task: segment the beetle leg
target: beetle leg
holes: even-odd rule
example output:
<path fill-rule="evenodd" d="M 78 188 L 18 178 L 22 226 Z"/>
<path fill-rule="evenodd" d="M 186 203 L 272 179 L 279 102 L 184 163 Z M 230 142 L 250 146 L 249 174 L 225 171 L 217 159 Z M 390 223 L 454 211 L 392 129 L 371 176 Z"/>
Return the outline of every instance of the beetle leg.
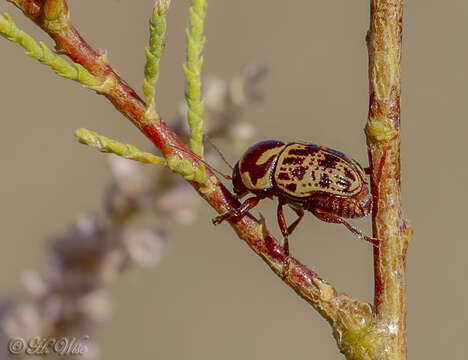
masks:
<path fill-rule="evenodd" d="M 263 197 L 258 197 L 253 197 L 249 198 L 243 202 L 240 208 L 236 209 L 234 209 L 223 214 L 218 216 L 212 220 L 213 224 L 217 225 L 226 220 L 228 220 L 234 217 L 239 217 L 243 215 L 257 205 L 258 203 L 262 198 Z"/>
<path fill-rule="evenodd" d="M 311 211 L 315 216 L 321 220 L 330 223 L 344 224 L 352 233 L 370 243 L 374 246 L 378 247 L 380 242 L 379 240 L 362 234 L 361 232 L 346 221 L 338 216 L 336 215 L 325 213 L 315 210 L 311 210 Z"/>
<path fill-rule="evenodd" d="M 283 245 L 284 252 L 286 257 L 289 256 L 289 247 L 288 240 L 289 230 L 286 224 L 286 221 L 284 216 L 283 207 L 285 203 L 285 202 L 280 199 L 278 205 L 277 212 L 277 216 L 278 224 L 280 228 L 284 240 Z"/>
<path fill-rule="evenodd" d="M 304 210 L 302 209 L 291 208 L 297 213 L 298 217 L 288 228 L 288 234 L 290 235 L 295 229 L 302 219 L 304 215 Z"/>
<path fill-rule="evenodd" d="M 282 279 L 284 280 L 287 274 L 287 270 L 289 267 L 288 263 L 290 258 L 289 255 L 289 246 L 288 235 L 292 233 L 301 220 L 304 215 L 303 209 L 299 209 L 293 208 L 293 209 L 299 217 L 287 228 L 285 217 L 284 216 L 283 207 L 285 204 L 284 200 L 280 199 L 278 204 L 277 213 L 278 222 L 284 241 L 283 246 L 285 257 L 283 261 L 282 268 Z"/>
<path fill-rule="evenodd" d="M 289 247 L 288 236 L 294 229 L 297 225 L 301 219 L 303 215 L 303 210 L 302 212 L 302 216 L 296 211 L 300 217 L 289 227 L 287 227 L 286 222 L 284 215 L 283 208 L 286 202 L 280 198 L 279 201 L 277 211 L 277 216 L 278 222 L 281 232 L 283 236 L 283 247 L 285 256 L 283 261 L 282 268 L 282 273 L 281 278 L 284 280 L 287 274 L 287 270 L 289 267 L 289 259 L 290 261 L 289 252 Z"/>

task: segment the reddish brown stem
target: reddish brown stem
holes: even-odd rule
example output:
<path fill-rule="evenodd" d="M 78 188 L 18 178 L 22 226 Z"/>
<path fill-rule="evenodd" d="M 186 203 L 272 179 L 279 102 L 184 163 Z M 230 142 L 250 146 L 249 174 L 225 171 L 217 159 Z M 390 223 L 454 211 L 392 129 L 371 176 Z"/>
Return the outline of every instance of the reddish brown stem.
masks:
<path fill-rule="evenodd" d="M 372 168 L 371 179 L 374 204 L 373 209 L 373 236 L 381 240 L 381 246 L 374 248 L 375 290 L 375 327 L 387 333 L 385 351 L 379 359 L 406 359 L 406 326 L 405 261 L 410 232 L 409 224 L 402 215 L 400 184 L 400 68 L 402 33 L 402 0 L 371 0 L 371 13 L 370 28 L 367 39 L 369 51 L 369 81 L 370 95 L 368 123 L 366 129 L 370 161 Z"/>

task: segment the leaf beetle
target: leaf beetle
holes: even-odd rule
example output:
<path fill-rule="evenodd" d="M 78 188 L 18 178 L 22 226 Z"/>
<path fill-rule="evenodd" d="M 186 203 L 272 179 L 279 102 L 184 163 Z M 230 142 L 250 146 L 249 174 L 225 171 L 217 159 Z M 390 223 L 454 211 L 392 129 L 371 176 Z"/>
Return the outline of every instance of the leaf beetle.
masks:
<path fill-rule="evenodd" d="M 378 240 L 364 235 L 343 218 L 356 218 L 363 217 L 369 214 L 372 208 L 372 197 L 369 191 L 365 172 L 360 164 L 339 151 L 309 143 L 301 142 L 284 143 L 275 139 L 259 142 L 248 148 L 234 167 L 232 176 L 233 190 L 240 198 L 250 193 L 254 195 L 243 202 L 239 209 L 233 209 L 215 218 L 212 223 L 218 224 L 226 220 L 241 216 L 253 208 L 263 199 L 277 197 L 279 201 L 277 209 L 277 220 L 284 239 L 283 244 L 285 255 L 289 256 L 288 236 L 292 233 L 304 216 L 304 211 L 309 211 L 322 221 L 344 225 L 354 234 L 375 245 L 379 244 Z M 298 217 L 291 225 L 287 226 L 283 210 L 284 205 L 289 205 L 296 213 Z"/>

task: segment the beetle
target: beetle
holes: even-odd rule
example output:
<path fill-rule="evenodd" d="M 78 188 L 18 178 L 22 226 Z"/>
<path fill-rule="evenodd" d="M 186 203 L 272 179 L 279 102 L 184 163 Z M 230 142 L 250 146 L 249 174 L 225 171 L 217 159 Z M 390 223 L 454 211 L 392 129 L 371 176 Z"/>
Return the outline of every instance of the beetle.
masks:
<path fill-rule="evenodd" d="M 302 220 L 305 211 L 309 211 L 321 220 L 330 223 L 343 224 L 354 234 L 375 245 L 379 244 L 378 240 L 364 235 L 343 218 L 356 218 L 363 217 L 369 214 L 372 208 L 372 197 L 369 191 L 365 171 L 359 163 L 349 158 L 341 152 L 326 147 L 304 142 L 295 142 L 285 143 L 276 139 L 259 142 L 248 148 L 234 167 L 232 176 L 233 190 L 240 199 L 249 193 L 254 195 L 243 202 L 239 209 L 233 209 L 213 219 L 213 224 L 218 224 L 226 220 L 242 216 L 257 205 L 263 199 L 277 197 L 279 201 L 277 209 L 277 220 L 284 239 L 283 245 L 285 256 L 289 257 L 289 246 L 288 237 Z M 290 226 L 286 225 L 283 209 L 284 205 L 288 205 L 294 210 L 298 217 Z"/>

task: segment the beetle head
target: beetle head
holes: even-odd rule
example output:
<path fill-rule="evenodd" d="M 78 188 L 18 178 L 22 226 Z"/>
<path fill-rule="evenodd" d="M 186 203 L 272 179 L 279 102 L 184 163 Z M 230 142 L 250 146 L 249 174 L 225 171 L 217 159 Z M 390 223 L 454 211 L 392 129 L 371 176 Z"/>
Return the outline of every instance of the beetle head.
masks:
<path fill-rule="evenodd" d="M 244 196 L 249 191 L 244 184 L 240 175 L 239 170 L 239 162 L 237 162 L 234 167 L 233 170 L 232 176 L 233 190 L 236 194 L 238 198 L 240 198 Z"/>
<path fill-rule="evenodd" d="M 236 193 L 244 193 L 248 191 L 254 192 L 264 192 L 270 190 L 273 186 L 272 175 L 279 155 L 285 147 L 285 143 L 275 140 L 266 141 L 260 142 L 252 146 L 244 153 L 242 157 L 236 165 L 233 174 L 233 185 Z"/>

